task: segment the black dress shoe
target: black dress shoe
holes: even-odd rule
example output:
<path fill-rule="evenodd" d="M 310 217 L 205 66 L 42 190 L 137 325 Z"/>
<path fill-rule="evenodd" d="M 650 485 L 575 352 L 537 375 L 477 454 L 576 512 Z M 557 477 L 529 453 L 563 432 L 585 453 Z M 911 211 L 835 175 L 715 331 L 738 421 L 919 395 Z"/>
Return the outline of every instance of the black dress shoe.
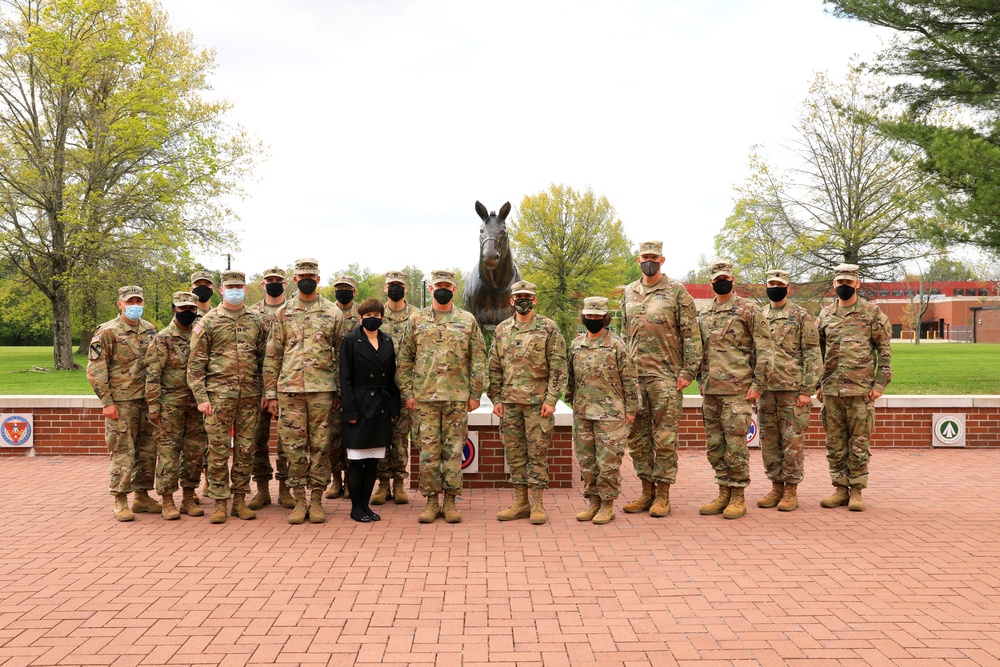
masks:
<path fill-rule="evenodd" d="M 369 516 L 371 521 L 380 521 L 381 517 L 378 513 L 376 513 L 369 508 L 367 511 L 367 515 Z"/>
<path fill-rule="evenodd" d="M 352 511 L 350 514 L 350 517 L 357 522 L 361 522 L 366 523 L 374 521 L 369 515 L 359 512 Z"/>

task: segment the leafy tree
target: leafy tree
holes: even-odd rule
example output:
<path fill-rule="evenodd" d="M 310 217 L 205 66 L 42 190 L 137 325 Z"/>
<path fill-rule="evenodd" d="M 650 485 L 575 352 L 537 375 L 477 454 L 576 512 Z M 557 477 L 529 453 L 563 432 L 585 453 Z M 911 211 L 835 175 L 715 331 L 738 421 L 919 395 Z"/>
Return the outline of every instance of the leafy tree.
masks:
<path fill-rule="evenodd" d="M 933 260 L 924 275 L 924 279 L 930 283 L 939 282 L 962 281 L 973 281 L 978 279 L 973 268 L 960 260 L 955 260 L 944 257 L 940 257 Z"/>
<path fill-rule="evenodd" d="M 1000 60 L 997 56 L 1000 39 L 1000 0 L 957 1 L 949 0 L 826 0 L 837 16 L 859 20 L 898 32 L 870 69 L 896 78 L 891 98 L 908 105 L 908 114 L 882 122 L 882 128 L 895 138 L 920 147 L 926 155 L 918 165 L 934 177 L 953 196 L 939 199 L 939 207 L 946 218 L 966 223 L 930 229 L 944 242 L 971 242 L 987 249 L 1000 250 L 1000 87 Z M 952 110 L 962 121 L 943 121 L 934 114 L 941 106 Z"/>
<path fill-rule="evenodd" d="M 223 202 L 230 196 L 243 194 L 238 183 L 251 167 L 260 148 L 241 131 L 224 123 L 230 104 L 210 96 L 206 77 L 214 66 L 214 53 L 197 49 L 189 33 L 171 32 L 164 9 L 154 0 L 4 0 L 0 8 L 0 250 L 49 300 L 52 308 L 55 368 L 73 369 L 71 342 L 71 296 L 74 291 L 95 289 L 92 279 L 110 267 L 173 266 L 180 251 L 235 243 L 226 225 L 234 216 Z"/>

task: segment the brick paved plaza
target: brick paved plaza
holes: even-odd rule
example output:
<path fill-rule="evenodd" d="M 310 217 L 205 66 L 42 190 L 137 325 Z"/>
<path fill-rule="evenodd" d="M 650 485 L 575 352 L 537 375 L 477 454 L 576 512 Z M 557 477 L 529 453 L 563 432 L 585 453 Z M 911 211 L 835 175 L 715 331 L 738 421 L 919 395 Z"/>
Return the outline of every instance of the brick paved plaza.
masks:
<path fill-rule="evenodd" d="M 249 664 L 408 665 L 545 665 L 999 665 L 1000 661 L 1000 526 L 996 519 L 998 450 L 874 450 L 866 513 L 822 509 L 817 501 L 829 493 L 822 450 L 807 450 L 807 481 L 799 488 L 803 507 L 792 514 L 757 509 L 754 502 L 770 488 L 755 455 L 748 516 L 736 521 L 697 515 L 697 506 L 716 495 L 703 453 L 681 452 L 680 483 L 672 489 L 673 514 L 661 520 L 623 514 L 604 528 L 572 520 L 583 504 L 576 492 L 552 491 L 547 499 L 551 523 L 537 528 L 524 521 L 501 524 L 493 516 L 510 501 L 508 491 L 469 491 L 461 502 L 464 523 L 421 526 L 415 521 L 423 503 L 384 507 L 380 524 L 355 524 L 346 517 L 347 500 L 327 501 L 328 524 L 289 526 L 285 510 L 270 506 L 252 523 L 231 519 L 223 526 L 211 526 L 206 517 L 169 522 L 148 514 L 127 525 L 113 521 L 105 457 L 6 458 L 0 461 L 0 665 L 242 665 Z M 636 492 L 636 479 L 626 467 L 626 497 Z"/>

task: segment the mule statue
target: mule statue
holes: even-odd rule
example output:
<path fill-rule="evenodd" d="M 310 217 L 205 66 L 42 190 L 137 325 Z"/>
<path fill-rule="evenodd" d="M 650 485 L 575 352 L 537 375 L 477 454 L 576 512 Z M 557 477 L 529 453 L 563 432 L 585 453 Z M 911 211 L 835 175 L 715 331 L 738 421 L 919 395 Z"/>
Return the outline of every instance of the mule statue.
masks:
<path fill-rule="evenodd" d="M 510 203 L 506 202 L 498 213 L 489 211 L 477 200 L 474 208 L 482 221 L 479 235 L 480 253 L 478 264 L 465 281 L 463 293 L 463 307 L 474 315 L 483 331 L 491 331 L 501 322 L 515 314 L 510 302 L 512 284 L 522 279 L 511 255 L 505 221 L 511 209 Z"/>

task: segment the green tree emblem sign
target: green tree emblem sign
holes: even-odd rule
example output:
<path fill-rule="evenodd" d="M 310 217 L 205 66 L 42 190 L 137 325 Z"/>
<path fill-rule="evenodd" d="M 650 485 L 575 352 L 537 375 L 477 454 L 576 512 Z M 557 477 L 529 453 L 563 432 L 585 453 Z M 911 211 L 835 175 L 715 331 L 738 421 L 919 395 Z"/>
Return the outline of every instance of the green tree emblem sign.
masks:
<path fill-rule="evenodd" d="M 952 444 L 960 440 L 963 434 L 963 427 L 960 421 L 952 416 L 944 416 L 937 420 L 934 427 L 937 438 L 944 444 Z"/>

